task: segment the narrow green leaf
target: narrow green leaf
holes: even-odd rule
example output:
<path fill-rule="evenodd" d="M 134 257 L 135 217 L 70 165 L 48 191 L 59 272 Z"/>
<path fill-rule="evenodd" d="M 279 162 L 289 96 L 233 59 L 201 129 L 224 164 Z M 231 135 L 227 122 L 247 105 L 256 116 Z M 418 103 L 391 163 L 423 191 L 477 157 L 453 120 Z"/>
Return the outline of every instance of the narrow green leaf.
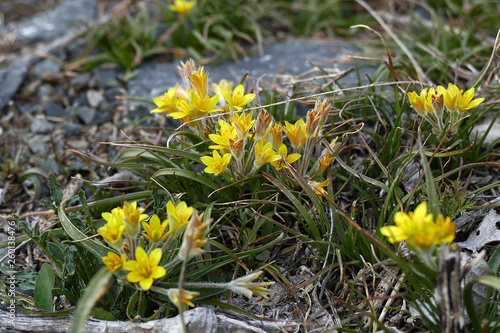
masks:
<path fill-rule="evenodd" d="M 56 208 L 57 206 L 58 208 L 62 201 L 63 195 L 63 193 L 61 187 L 57 182 L 56 176 L 52 173 L 50 173 L 49 176 L 49 186 L 52 200 L 54 200 Z"/>
<path fill-rule="evenodd" d="M 213 190 L 220 188 L 218 185 L 204 177 L 200 175 L 198 175 L 191 171 L 187 170 L 178 169 L 172 168 L 168 168 L 157 171 L 151 178 L 156 178 L 162 176 L 176 176 L 185 178 L 190 179 L 208 187 Z"/>
<path fill-rule="evenodd" d="M 482 332 L 482 327 L 481 320 L 478 313 L 477 308 L 474 302 L 473 295 L 473 287 L 475 283 L 480 283 L 493 288 L 500 292 L 500 278 L 493 276 L 481 276 L 467 284 L 464 289 L 463 298 L 463 303 L 475 332 Z"/>
<path fill-rule="evenodd" d="M 54 311 L 53 305 L 53 301 L 52 290 L 54 288 L 55 278 L 51 265 L 45 263 L 41 268 L 38 274 L 35 286 L 34 296 L 35 300 L 35 306 L 39 309 Z"/>
<path fill-rule="evenodd" d="M 423 146 L 422 141 L 420 136 L 418 136 L 418 140 L 420 145 L 420 149 L 421 163 L 424 170 L 426 189 L 428 201 L 428 208 L 430 212 L 436 217 L 438 216 L 440 211 L 439 206 L 439 202 L 437 196 L 437 192 L 435 186 L 435 182 L 429 164 L 425 155 Z"/>
<path fill-rule="evenodd" d="M 76 241 L 80 241 L 89 237 L 82 232 L 75 226 L 73 224 L 66 214 L 65 209 L 66 199 L 61 204 L 58 209 L 59 213 L 58 215 L 62 226 L 71 239 Z M 112 251 L 109 248 L 103 245 L 92 239 L 88 239 L 88 240 L 81 242 L 86 248 L 99 258 L 107 256 L 108 251 Z"/>
<path fill-rule="evenodd" d="M 89 283 L 83 294 L 80 298 L 77 304 L 73 320 L 71 324 L 70 333 L 78 333 L 83 331 L 86 319 L 92 310 L 97 301 L 105 294 L 112 280 L 112 274 L 107 268 L 103 268 L 98 272 L 96 273 Z"/>

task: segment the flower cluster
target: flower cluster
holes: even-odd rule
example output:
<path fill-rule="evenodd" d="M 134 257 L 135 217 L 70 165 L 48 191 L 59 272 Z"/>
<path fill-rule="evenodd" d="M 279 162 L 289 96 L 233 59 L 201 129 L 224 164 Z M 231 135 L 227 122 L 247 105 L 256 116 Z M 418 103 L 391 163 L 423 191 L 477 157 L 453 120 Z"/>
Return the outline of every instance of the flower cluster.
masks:
<path fill-rule="evenodd" d="M 149 112 L 154 113 L 166 113 L 171 117 L 175 119 L 179 119 L 184 123 L 191 127 L 197 127 L 203 134 L 210 125 L 206 121 L 192 122 L 215 112 L 240 110 L 254 99 L 255 94 L 245 94 L 243 85 L 239 85 L 233 90 L 232 94 L 226 89 L 233 87 L 224 80 L 218 85 L 214 86 L 215 93 L 210 96 L 208 86 L 208 74 L 202 66 L 195 70 L 195 65 L 192 59 L 185 63 L 182 63 L 178 69 L 183 80 L 186 91 L 180 89 L 179 86 L 169 88 L 167 92 L 162 96 L 154 98 L 153 101 L 157 107 Z M 221 95 L 225 102 L 220 109 L 219 102 Z"/>
<path fill-rule="evenodd" d="M 408 97 L 414 109 L 433 126 L 433 133 L 438 134 L 443 133 L 448 130 L 454 135 L 457 131 L 457 125 L 463 117 L 463 113 L 480 105 L 484 100 L 484 98 L 478 98 L 474 99 L 475 89 L 473 88 L 465 92 L 453 84 L 449 84 L 447 89 L 442 86 L 438 86 L 436 90 L 434 88 L 424 89 L 420 92 L 420 95 L 415 92 L 409 92 Z M 443 111 L 447 110 L 447 114 Z"/>
<path fill-rule="evenodd" d="M 437 245 L 441 243 L 449 243 L 453 241 L 455 237 L 455 225 L 451 222 L 451 218 L 440 215 L 435 219 L 433 214 L 427 214 L 427 205 L 424 201 L 414 211 L 407 214 L 403 212 L 398 212 L 395 217 L 396 226 L 386 226 L 381 228 L 381 233 L 388 238 L 391 243 L 406 241 L 408 245 L 418 248 L 427 249 L 433 245 Z"/>
<path fill-rule="evenodd" d="M 314 109 L 308 112 L 306 122 L 302 118 L 293 123 L 285 121 L 285 125 L 275 122 L 266 110 L 262 110 L 254 120 L 252 113 L 235 113 L 227 120 L 219 119 L 217 132 L 207 135 L 213 144 L 208 147 L 213 149 L 211 156 L 205 156 L 201 158 L 202 163 L 206 165 L 205 172 L 217 175 L 225 171 L 229 172 L 238 179 L 252 175 L 260 168 L 269 162 L 277 171 L 287 169 L 290 164 L 308 179 L 310 186 L 321 199 L 321 193 L 327 193 L 324 189 L 330 181 L 316 182 L 334 158 L 328 150 L 323 151 L 312 168 L 307 172 L 307 165 L 313 152 L 315 143 L 320 136 L 322 128 L 326 121 L 330 108 L 327 100 L 317 101 Z M 289 142 L 288 146 L 284 141 L 285 135 Z M 303 156 L 307 157 L 300 163 L 299 159 Z"/>
<path fill-rule="evenodd" d="M 118 252 L 109 251 L 107 256 L 102 258 L 103 262 L 110 271 L 115 272 L 127 271 L 126 279 L 130 282 L 139 284 L 141 290 L 149 290 L 153 284 L 154 280 L 162 278 L 166 275 L 168 267 L 172 266 L 172 262 L 162 266 L 160 263 L 169 243 L 184 233 L 184 238 L 181 245 L 182 255 L 176 256 L 176 262 L 180 262 L 186 258 L 190 258 L 204 252 L 201 248 L 206 242 L 205 235 L 211 220 L 203 221 L 203 216 L 199 216 L 195 210 L 184 202 L 174 203 L 169 201 L 166 208 L 167 219 L 161 222 L 159 217 L 155 214 L 151 216 L 143 213 L 145 209 L 137 207 L 137 202 L 130 203 L 126 202 L 123 207 L 116 207 L 110 212 L 101 213 L 106 223 L 103 227 L 99 228 L 98 232 L 110 246 Z M 195 235 L 196 241 L 189 240 L 187 235 L 193 235 L 192 230 L 198 231 Z M 141 229 L 141 223 L 144 230 L 142 234 L 143 238 L 139 236 Z M 163 248 L 157 246 L 164 241 Z"/>
<path fill-rule="evenodd" d="M 316 144 L 321 138 L 322 129 L 326 122 L 331 106 L 326 99 L 316 102 L 314 109 L 308 112 L 305 120 L 301 118 L 293 123 L 287 121 L 283 124 L 273 121 L 272 117 L 264 108 L 256 115 L 240 111 L 256 97 L 254 93 L 245 93 L 243 85 L 239 85 L 231 91 L 233 84 L 224 80 L 212 85 L 214 96 L 209 95 L 208 82 L 208 75 L 202 66 L 196 71 L 193 59 L 178 68 L 188 92 L 183 94 L 178 85 L 170 89 L 162 96 L 152 99 L 157 107 L 150 113 L 164 113 L 187 124 L 192 128 L 198 129 L 198 133 L 209 139 L 213 143 L 209 147 L 212 151 L 210 156 L 201 156 L 201 161 L 205 166 L 204 172 L 217 175 L 228 171 L 236 180 L 253 175 L 265 164 L 271 164 L 278 172 L 295 163 L 294 168 L 306 178 L 312 190 L 321 198 L 326 192 L 324 188 L 329 184 L 329 180 L 323 181 L 319 179 L 334 158 L 333 154 L 338 146 L 335 139 L 328 148 L 318 153 L 316 148 L 315 165 L 308 169 Z M 222 117 L 214 124 L 211 118 L 205 116 L 218 111 Z M 285 135 L 288 140 L 288 144 L 283 141 Z"/>

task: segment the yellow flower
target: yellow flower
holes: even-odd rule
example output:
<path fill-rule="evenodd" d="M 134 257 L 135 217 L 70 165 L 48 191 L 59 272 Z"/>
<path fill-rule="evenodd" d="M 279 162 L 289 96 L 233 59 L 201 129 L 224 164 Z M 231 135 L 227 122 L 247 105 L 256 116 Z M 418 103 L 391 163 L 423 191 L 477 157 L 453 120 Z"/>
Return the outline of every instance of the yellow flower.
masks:
<path fill-rule="evenodd" d="M 180 309 L 182 306 L 182 311 L 186 311 L 186 306 L 195 307 L 195 306 L 190 300 L 199 295 L 199 293 L 197 292 L 192 292 L 182 289 L 181 293 L 178 288 L 172 288 L 168 290 L 168 296 L 172 303 L 178 307 Z"/>
<path fill-rule="evenodd" d="M 427 94 L 427 89 L 423 89 L 419 95 L 415 92 L 414 91 L 409 93 L 408 97 L 412 106 L 421 116 L 425 116 L 428 112 L 433 113 L 432 105 L 431 102 L 431 98 L 432 94 Z M 433 87 L 431 90 L 434 91 Z"/>
<path fill-rule="evenodd" d="M 432 214 L 427 214 L 427 206 L 426 202 L 422 202 L 414 211 L 407 214 L 403 212 L 397 212 L 394 219 L 396 226 L 385 226 L 380 229 L 381 234 L 389 238 L 389 242 L 394 243 L 404 241 L 413 246 L 425 249 L 443 242 L 448 243 L 454 241 L 455 225 L 451 223 L 451 218 L 447 217 L 446 219 L 440 214 L 435 222 Z"/>
<path fill-rule="evenodd" d="M 321 158 L 319 163 L 318 170 L 321 172 L 323 172 L 330 164 L 333 160 L 335 158 L 330 156 L 332 155 L 329 153 L 326 154 L 326 155 Z"/>
<path fill-rule="evenodd" d="M 110 251 L 109 250 L 107 257 L 103 257 L 102 260 L 103 262 L 111 272 L 117 272 L 121 270 L 123 266 L 123 265 L 126 261 L 126 255 L 124 254 L 119 255 L 114 252 Z"/>
<path fill-rule="evenodd" d="M 277 161 L 281 159 L 281 155 L 278 155 L 272 148 L 272 143 L 268 141 L 265 145 L 263 140 L 261 140 L 256 143 L 255 148 L 255 157 L 254 164 L 257 168 L 267 163 Z"/>
<path fill-rule="evenodd" d="M 278 153 L 282 158 L 271 163 L 275 168 L 277 170 L 281 170 L 284 166 L 284 168 L 288 168 L 284 162 L 283 159 L 284 159 L 290 164 L 298 160 L 301 156 L 301 155 L 296 153 L 288 155 L 288 149 L 286 145 L 282 143 L 278 150 Z"/>
<path fill-rule="evenodd" d="M 220 154 L 215 150 L 213 150 L 212 153 L 212 157 L 208 156 L 204 156 L 200 158 L 203 164 L 207 166 L 204 170 L 205 173 L 212 173 L 216 175 L 217 175 L 225 170 L 231 159 L 231 154 L 229 153 L 224 154 L 221 158 Z"/>
<path fill-rule="evenodd" d="M 302 118 L 298 120 L 293 125 L 285 120 L 285 125 L 283 129 L 285 133 L 288 137 L 291 143 L 295 150 L 297 150 L 305 144 L 307 138 L 306 133 L 306 124 Z"/>
<path fill-rule="evenodd" d="M 167 204 L 167 212 L 169 228 L 169 233 L 171 237 L 177 237 L 185 228 L 188 224 L 191 217 L 193 213 L 193 207 L 188 207 L 184 201 L 179 202 L 176 206 L 171 200 Z"/>
<path fill-rule="evenodd" d="M 125 202 L 123 209 L 123 213 L 124 217 L 123 220 L 125 223 L 125 233 L 131 237 L 136 237 L 139 232 L 140 227 L 140 223 L 149 216 L 146 214 L 142 214 L 145 208 L 137 208 L 137 202 L 133 202 L 132 204 Z"/>
<path fill-rule="evenodd" d="M 244 140 L 246 139 L 248 134 L 255 122 L 256 121 L 252 120 L 252 116 L 251 112 L 246 115 L 246 114 L 242 112 L 242 113 L 238 114 L 234 114 L 230 119 L 231 122 L 239 140 Z"/>
<path fill-rule="evenodd" d="M 240 83 L 233 91 L 232 96 L 224 87 L 220 87 L 220 91 L 226 102 L 233 110 L 240 110 L 255 98 L 255 94 L 251 93 L 252 94 L 244 94 L 244 87 Z"/>
<path fill-rule="evenodd" d="M 252 282 L 256 279 L 262 274 L 262 271 L 257 271 L 244 276 L 234 280 L 228 283 L 229 289 L 236 293 L 243 295 L 251 299 L 253 294 L 259 296 L 266 298 L 268 294 L 273 292 L 265 288 L 275 283 L 273 282 Z"/>
<path fill-rule="evenodd" d="M 192 74 L 195 70 L 195 63 L 193 59 L 188 59 L 190 60 L 185 63 L 181 62 L 180 61 L 181 65 L 177 67 L 179 73 L 183 81 L 185 89 L 192 89 L 192 86 L 189 78 L 190 78 Z"/>
<path fill-rule="evenodd" d="M 449 111 L 452 112 L 457 111 L 461 113 L 476 107 L 484 101 L 484 98 L 473 99 L 475 92 L 474 87 L 464 93 L 463 94 L 463 90 L 459 89 L 456 85 L 451 84 L 450 83 L 445 91 L 443 87 L 438 87 L 438 92 L 441 90 L 444 96 L 444 103 Z"/>
<path fill-rule="evenodd" d="M 325 189 L 324 187 L 325 187 L 329 184 L 330 180 L 328 179 L 324 181 L 320 183 L 319 183 L 315 181 L 310 181 L 309 184 L 311 187 L 313 191 L 318 197 L 321 201 L 322 199 L 322 195 L 328 195 L 328 193 Z"/>
<path fill-rule="evenodd" d="M 221 92 L 221 88 L 223 88 L 226 90 L 232 90 L 233 88 L 233 83 L 232 81 L 228 81 L 224 79 L 222 79 L 218 84 L 216 83 L 212 83 L 212 89 L 215 94 L 219 95 L 219 101 L 224 100 L 224 98 Z"/>
<path fill-rule="evenodd" d="M 196 4 L 196 1 L 175 0 L 174 0 L 174 4 L 168 6 L 169 9 L 178 13 L 182 16 L 184 16 L 190 11 L 191 11 Z"/>
<path fill-rule="evenodd" d="M 211 222 L 211 219 L 203 222 L 203 215 L 199 216 L 196 210 L 194 212 L 183 236 L 183 240 L 180 248 L 178 254 L 179 259 L 184 260 L 187 258 L 189 259 L 199 254 L 205 253 L 201 247 L 207 242 L 206 235 Z"/>
<path fill-rule="evenodd" d="M 237 137 L 237 132 L 233 126 L 221 119 L 218 120 L 220 128 L 218 134 L 209 134 L 209 138 L 217 145 L 210 145 L 209 148 L 214 149 L 219 149 L 223 154 L 230 152 L 230 148 L 229 139 L 233 140 Z"/>
<path fill-rule="evenodd" d="M 97 230 L 98 232 L 105 240 L 111 247 L 119 251 L 121 250 L 123 243 L 123 238 L 122 240 L 123 233 L 125 229 L 123 222 L 118 219 L 112 214 L 107 224 Z M 103 213 L 104 218 L 105 213 Z"/>
<path fill-rule="evenodd" d="M 205 73 L 204 68 L 203 66 L 200 66 L 198 70 L 199 71 L 192 71 L 191 76 L 190 75 L 189 80 L 197 95 L 201 97 L 202 98 L 206 97 L 208 94 L 208 73 Z M 217 95 L 217 102 L 219 97 Z"/>
<path fill-rule="evenodd" d="M 177 99 L 177 92 L 178 86 L 177 84 L 175 88 L 169 88 L 168 92 L 165 93 L 164 96 L 160 96 L 155 98 L 153 98 L 153 102 L 155 103 L 158 108 L 151 110 L 150 113 L 161 113 L 166 112 L 170 113 L 179 111 L 178 110 L 176 105 Z"/>
<path fill-rule="evenodd" d="M 157 248 L 152 251 L 148 256 L 142 247 L 137 247 L 135 254 L 135 260 L 128 261 L 123 265 L 124 269 L 130 271 L 127 276 L 127 281 L 134 283 L 138 282 L 143 290 L 149 290 L 153 282 L 153 279 L 157 279 L 163 277 L 166 273 L 165 269 L 159 265 L 162 255 L 161 249 Z"/>
<path fill-rule="evenodd" d="M 211 98 L 208 96 L 201 96 L 192 89 L 188 91 L 189 100 L 185 99 L 178 99 L 176 105 L 179 111 L 170 113 L 169 116 L 175 119 L 181 119 L 184 123 L 192 121 L 202 117 L 210 113 L 222 110 L 214 108 L 218 102 L 219 97 L 217 95 Z"/>
<path fill-rule="evenodd" d="M 166 220 L 160 224 L 160 220 L 156 214 L 150 218 L 149 223 L 143 222 L 142 221 L 142 225 L 146 231 L 142 234 L 154 243 L 157 243 L 165 240 L 169 233 L 164 233 L 168 225 L 168 220 Z"/>

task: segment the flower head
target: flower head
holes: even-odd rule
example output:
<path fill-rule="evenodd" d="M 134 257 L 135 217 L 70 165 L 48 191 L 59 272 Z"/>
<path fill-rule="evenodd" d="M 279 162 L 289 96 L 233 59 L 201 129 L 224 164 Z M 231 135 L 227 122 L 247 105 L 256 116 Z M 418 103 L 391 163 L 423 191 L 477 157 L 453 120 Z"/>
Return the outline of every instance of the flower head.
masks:
<path fill-rule="evenodd" d="M 249 132 L 253 126 L 255 122 L 256 121 L 252 120 L 252 116 L 251 112 L 247 114 L 243 113 L 237 114 L 235 113 L 231 118 L 230 120 L 236 133 L 239 140 L 244 140 L 246 139 Z"/>
<path fill-rule="evenodd" d="M 224 98 L 221 92 L 221 88 L 222 88 L 229 91 L 233 89 L 233 83 L 232 81 L 228 81 L 224 79 L 223 79 L 217 83 L 212 83 L 212 89 L 215 94 L 219 95 L 219 102 L 224 102 Z"/>
<path fill-rule="evenodd" d="M 328 166 L 330 165 L 334 158 L 330 153 L 328 153 L 320 159 L 318 167 L 318 170 L 321 172 L 325 171 Z"/>
<path fill-rule="evenodd" d="M 274 282 L 252 282 L 255 280 L 262 274 L 262 271 L 257 271 L 229 282 L 229 289 L 236 293 L 243 295 L 251 299 L 253 294 L 254 295 L 260 296 L 265 298 L 272 292 L 264 287 L 274 284 Z"/>
<path fill-rule="evenodd" d="M 221 158 L 220 154 L 215 150 L 213 150 L 212 153 L 212 157 L 208 156 L 204 156 L 200 158 L 203 164 L 207 166 L 204 170 L 204 172 L 208 173 L 212 173 L 216 175 L 217 175 L 225 170 L 231 159 L 231 154 L 229 153 L 224 154 Z"/>
<path fill-rule="evenodd" d="M 328 193 L 325 189 L 325 187 L 329 184 L 330 180 L 328 179 L 320 183 L 315 181 L 310 181 L 309 184 L 311 187 L 313 191 L 318 197 L 321 201 L 322 200 L 322 196 L 323 194 L 328 195 Z"/>
<path fill-rule="evenodd" d="M 235 140 L 237 133 L 235 129 L 232 125 L 221 119 L 220 118 L 218 122 L 220 128 L 218 134 L 209 134 L 209 138 L 217 145 L 210 145 L 209 148 L 214 149 L 219 149 L 223 153 L 227 153 L 230 151 L 230 147 L 229 140 Z"/>
<path fill-rule="evenodd" d="M 240 110 L 255 98 L 255 94 L 251 93 L 252 94 L 244 94 L 244 87 L 240 83 L 233 91 L 232 96 L 224 87 L 220 87 L 220 91 L 226 102 L 233 110 Z"/>
<path fill-rule="evenodd" d="M 143 290 L 149 290 L 153 282 L 153 279 L 157 279 L 163 277 L 166 273 L 165 269 L 159 265 L 162 255 L 161 249 L 157 248 L 152 251 L 148 256 L 142 247 L 137 247 L 135 254 L 135 260 L 128 261 L 123 265 L 124 269 L 130 271 L 127 275 L 127 281 L 134 283 L 138 283 Z"/>
<path fill-rule="evenodd" d="M 184 16 L 190 11 L 191 11 L 196 4 L 196 1 L 176 0 L 174 0 L 174 4 L 168 6 L 169 9 L 178 13 L 182 16 Z"/>
<path fill-rule="evenodd" d="M 408 97 L 412 106 L 421 116 L 425 116 L 428 112 L 433 113 L 432 105 L 431 102 L 430 97 L 432 95 L 427 93 L 427 89 L 423 89 L 420 93 L 420 95 L 413 91 L 408 94 Z"/>
<path fill-rule="evenodd" d="M 142 214 L 145 208 L 137 208 L 137 202 L 133 202 L 132 205 L 125 201 L 123 209 L 123 219 L 125 223 L 125 233 L 131 237 L 135 237 L 139 232 L 140 227 L 140 223 L 149 216 L 146 214 Z"/>
<path fill-rule="evenodd" d="M 123 265 L 126 261 L 126 255 L 124 254 L 119 255 L 114 252 L 110 251 L 109 251 L 107 256 L 102 258 L 103 263 L 106 265 L 107 269 L 111 271 L 112 272 L 116 272 L 120 271 L 123 267 Z"/>
<path fill-rule="evenodd" d="M 268 139 L 267 138 L 269 134 L 270 127 L 272 119 L 271 115 L 264 109 L 262 109 L 259 113 L 255 123 L 255 140 L 258 141 L 264 138 Z"/>
<path fill-rule="evenodd" d="M 157 107 L 157 108 L 150 111 L 150 113 L 161 113 L 165 112 L 170 113 L 179 111 L 178 110 L 176 105 L 177 99 L 177 92 L 178 86 L 177 84 L 175 88 L 169 88 L 168 92 L 167 92 L 162 96 L 158 96 L 160 97 L 153 98 L 153 101 Z"/>
<path fill-rule="evenodd" d="M 116 218 L 113 214 L 110 218 L 107 224 L 97 230 L 98 232 L 105 240 L 111 247 L 119 251 L 121 250 L 123 243 L 123 235 L 125 228 L 125 226 L 121 220 Z M 109 217 L 109 215 L 106 216 Z M 104 217 L 104 212 L 103 215 Z"/>
<path fill-rule="evenodd" d="M 267 163 L 277 161 L 281 159 L 281 155 L 278 155 L 272 148 L 272 143 L 268 141 L 265 145 L 263 140 L 261 140 L 256 143 L 255 148 L 255 157 L 254 164 L 257 168 Z"/>
<path fill-rule="evenodd" d="M 168 235 L 165 231 L 168 225 L 168 220 L 163 221 L 163 223 L 160 223 L 160 220 L 156 214 L 155 214 L 150 218 L 149 223 L 143 222 L 142 221 L 142 225 L 145 229 L 144 236 L 154 243 L 160 242 L 166 239 Z"/>
<path fill-rule="evenodd" d="M 168 296 L 172 303 L 178 307 L 180 309 L 181 307 L 184 312 L 186 308 L 186 306 L 195 307 L 195 305 L 190 300 L 199 295 L 199 293 L 197 292 L 193 292 L 187 291 L 183 289 L 181 291 L 177 288 L 172 288 L 168 290 Z"/>
<path fill-rule="evenodd" d="M 283 168 L 288 168 L 285 163 L 284 160 L 290 164 L 298 160 L 301 156 L 301 155 L 296 153 L 288 155 L 288 149 L 286 145 L 282 143 L 278 150 L 278 154 L 280 155 L 281 159 L 274 161 L 271 163 L 275 168 L 276 170 L 280 170 Z"/>
<path fill-rule="evenodd" d="M 473 87 L 464 93 L 456 86 L 452 84 L 448 84 L 448 88 L 444 94 L 444 101 L 447 108 L 450 112 L 457 111 L 462 113 L 468 110 L 476 107 L 484 101 L 484 98 L 480 98 L 474 99 L 475 90 Z"/>
<path fill-rule="evenodd" d="M 306 131 L 306 124 L 302 118 L 298 120 L 293 125 L 285 120 L 285 125 L 283 129 L 285 133 L 288 137 L 291 143 L 295 150 L 297 150 L 305 144 L 307 138 Z"/>
<path fill-rule="evenodd" d="M 283 142 L 283 134 L 282 129 L 283 131 L 283 127 L 281 124 L 277 123 L 273 126 L 272 126 L 270 130 L 272 139 L 273 147 L 276 149 L 280 147 Z"/>
<path fill-rule="evenodd" d="M 175 205 L 171 200 L 167 204 L 167 211 L 169 230 L 169 235 L 172 237 L 177 237 L 185 228 L 188 224 L 191 217 L 193 213 L 193 207 L 188 207 L 186 202 L 182 201 Z"/>
<path fill-rule="evenodd" d="M 205 73 L 204 68 L 203 66 L 200 66 L 198 70 L 199 71 L 193 71 L 190 76 L 189 79 L 190 82 L 197 95 L 201 97 L 202 98 L 207 96 L 208 94 L 208 73 Z M 217 97 L 217 102 L 218 100 L 218 95 Z"/>
<path fill-rule="evenodd" d="M 451 223 L 451 217 L 444 218 L 441 214 L 435 221 L 432 214 L 427 214 L 427 206 L 426 202 L 422 202 L 414 211 L 407 214 L 403 212 L 397 212 L 394 219 L 396 226 L 386 226 L 381 228 L 380 231 L 383 235 L 389 238 L 389 242 L 394 243 L 404 241 L 413 246 L 425 249 L 443 242 L 453 242 L 455 235 L 455 225 Z"/>
<path fill-rule="evenodd" d="M 179 259 L 184 260 L 187 258 L 191 258 L 199 254 L 203 254 L 204 252 L 202 246 L 207 242 L 206 235 L 211 222 L 211 219 L 203 221 L 203 214 L 199 216 L 196 210 L 194 212 L 183 236 L 183 240 L 180 248 L 178 254 Z"/>

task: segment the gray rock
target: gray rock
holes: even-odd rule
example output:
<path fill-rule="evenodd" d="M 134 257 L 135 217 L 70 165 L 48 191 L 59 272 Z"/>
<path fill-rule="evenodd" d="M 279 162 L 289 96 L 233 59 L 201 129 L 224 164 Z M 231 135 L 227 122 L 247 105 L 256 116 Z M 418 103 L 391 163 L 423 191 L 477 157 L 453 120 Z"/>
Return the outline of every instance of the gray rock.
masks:
<path fill-rule="evenodd" d="M 249 71 L 249 78 L 256 80 L 263 75 L 288 74 L 297 75 L 313 68 L 312 64 L 322 67 L 331 68 L 333 61 L 338 60 L 335 66 L 340 70 L 345 70 L 355 65 L 343 60 L 347 55 L 361 52 L 357 47 L 342 40 L 308 40 L 300 39 L 289 41 L 277 42 L 267 45 L 264 49 L 264 55 L 255 53 L 244 59 L 239 63 L 227 62 L 217 66 L 205 66 L 205 70 L 209 72 L 209 82 L 218 82 L 222 79 L 238 82 L 245 73 Z M 135 71 L 135 77 L 127 83 L 130 95 L 148 99 L 159 96 L 177 83 L 182 84 L 182 80 L 177 73 L 178 63 L 164 63 L 146 62 Z M 352 73 L 342 79 L 344 87 L 350 85 L 345 81 L 350 81 L 352 85 L 357 84 L 357 73 Z M 367 71 L 371 77 L 375 71 L 373 67 L 362 67 L 359 74 L 364 78 Z"/>
<path fill-rule="evenodd" d="M 72 105 L 81 107 L 84 106 L 88 106 L 86 94 L 82 92 L 74 99 Z"/>
<path fill-rule="evenodd" d="M 23 105 L 17 104 L 18 109 L 21 115 L 22 114 L 26 114 L 35 113 L 39 110 L 39 106 L 37 105 L 28 103 Z"/>
<path fill-rule="evenodd" d="M 75 90 L 79 90 L 88 86 L 89 81 L 91 77 L 91 74 L 87 72 L 85 73 L 83 73 L 72 79 L 71 80 L 71 85 Z"/>
<path fill-rule="evenodd" d="M 93 108 L 86 106 L 82 106 L 77 108 L 77 116 L 84 124 L 88 125 L 93 124 L 96 118 L 97 112 L 97 110 Z"/>
<path fill-rule="evenodd" d="M 44 59 L 34 65 L 31 73 L 32 73 L 37 77 L 42 77 L 49 74 L 59 73 L 60 72 L 62 67 L 60 63 L 52 60 L 50 59 Z"/>
<path fill-rule="evenodd" d="M 498 116 L 495 121 L 492 125 L 491 124 L 495 115 L 494 113 L 488 112 L 486 116 L 477 123 L 475 125 L 472 129 L 470 135 L 470 139 L 475 140 L 477 135 L 476 144 L 482 139 L 485 134 L 486 136 L 481 146 L 484 148 L 488 148 L 493 142 L 497 141 L 497 145 L 500 137 L 500 119 Z M 486 132 L 490 125 L 493 127 L 490 130 L 487 135 Z"/>
<path fill-rule="evenodd" d="M 31 139 L 30 139 L 28 143 L 28 147 L 31 153 L 40 156 L 47 156 L 50 150 L 50 147 L 48 143 L 36 136 Z"/>
<path fill-rule="evenodd" d="M 51 132 L 54 128 L 54 124 L 51 123 L 45 119 L 39 118 L 34 118 L 34 119 L 31 125 L 31 132 L 37 134 L 47 134 Z"/>
<path fill-rule="evenodd" d="M 123 74 L 123 70 L 119 68 L 96 68 L 94 71 L 94 75 L 96 80 L 97 86 L 102 89 L 104 89 L 112 87 L 116 87 L 119 83 L 117 79 L 119 75 Z"/>
<path fill-rule="evenodd" d="M 45 107 L 45 112 L 48 117 L 63 117 L 65 116 L 65 112 L 64 108 L 61 104 L 57 103 L 48 103 Z"/>
<path fill-rule="evenodd" d="M 90 107 L 95 108 L 97 108 L 102 101 L 103 101 L 104 97 L 102 92 L 95 90 L 87 90 L 86 95 L 87 100 Z"/>
<path fill-rule="evenodd" d="M 52 40 L 64 35 L 70 31 L 75 29 L 87 22 L 91 22 L 94 18 L 97 0 L 88 0 L 84 1 L 78 0 L 67 0 L 49 11 L 32 17 L 17 24 L 9 24 L 7 29 L 1 29 L 0 32 L 5 33 L 8 31 L 16 30 L 17 42 L 33 43 L 39 41 Z"/>
<path fill-rule="evenodd" d="M 43 84 L 38 87 L 36 95 L 37 95 L 37 100 L 42 104 L 46 104 L 52 102 L 52 98 L 53 92 L 54 90 L 52 86 L 48 84 Z"/>
<path fill-rule="evenodd" d="M 5 68 L 0 70 L 0 113 L 7 104 L 11 99 L 18 89 L 23 81 L 27 73 L 27 66 L 23 65 L 18 65 Z"/>
<path fill-rule="evenodd" d="M 64 138 L 69 138 L 73 136 L 77 137 L 81 135 L 82 131 L 82 126 L 83 125 L 70 123 L 65 126 L 65 129 Z"/>

